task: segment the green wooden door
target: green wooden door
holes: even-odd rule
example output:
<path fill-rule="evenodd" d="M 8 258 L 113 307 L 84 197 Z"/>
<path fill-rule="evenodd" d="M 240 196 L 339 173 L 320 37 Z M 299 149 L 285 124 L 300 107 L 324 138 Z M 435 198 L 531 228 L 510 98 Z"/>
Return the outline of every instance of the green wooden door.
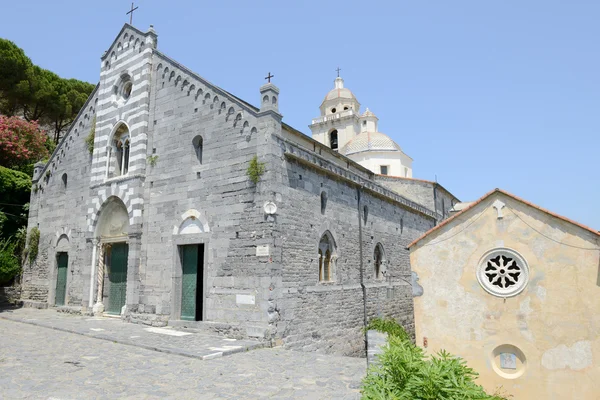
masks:
<path fill-rule="evenodd" d="M 66 289 L 67 278 L 68 262 L 68 254 L 63 252 L 57 254 L 57 277 L 55 297 L 55 305 L 60 306 L 65 305 Z"/>
<path fill-rule="evenodd" d="M 115 314 L 119 315 L 123 306 L 125 305 L 126 301 L 127 267 L 128 247 L 127 243 L 116 243 L 111 246 L 110 257 L 110 267 L 108 275 L 109 281 L 109 286 L 108 305 L 106 312 L 110 314 Z"/>
<path fill-rule="evenodd" d="M 196 314 L 198 271 L 198 245 L 186 245 L 181 247 L 182 271 L 182 291 L 181 314 L 181 319 L 194 321 L 196 318 Z"/>

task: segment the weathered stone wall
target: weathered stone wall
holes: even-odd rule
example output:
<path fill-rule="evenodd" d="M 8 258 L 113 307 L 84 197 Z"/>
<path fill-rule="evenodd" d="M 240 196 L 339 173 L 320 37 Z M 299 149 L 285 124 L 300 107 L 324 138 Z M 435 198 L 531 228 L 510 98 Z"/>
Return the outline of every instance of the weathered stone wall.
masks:
<path fill-rule="evenodd" d="M 382 185 L 387 187 L 403 196 L 436 212 L 438 216 L 438 222 L 447 218 L 449 210 L 459 201 L 457 198 L 436 182 L 432 182 L 423 180 L 379 175 L 375 175 L 375 181 Z"/>
<path fill-rule="evenodd" d="M 443 349 L 461 357 L 479 373 L 478 381 L 490 394 L 499 389 L 519 399 L 596 399 L 600 389 L 597 378 L 600 374 L 600 363 L 597 357 L 600 341 L 597 311 L 600 307 L 598 280 L 600 262 L 599 253 L 600 239 L 598 235 L 499 192 L 493 193 L 471 209 L 459 215 L 450 223 L 433 232 L 411 248 L 411 264 L 423 289 L 422 294 L 414 298 L 417 342 L 420 346 L 426 341 L 429 355 Z M 491 249 L 511 249 L 523 258 L 522 266 L 528 265 L 528 276 L 522 269 L 518 279 L 526 284 L 520 293 L 488 293 L 477 277 L 479 265 L 490 259 L 486 256 Z M 496 200 L 503 203 L 501 218 L 494 205 Z M 513 356 L 515 364 L 504 363 L 501 356 Z"/>
<path fill-rule="evenodd" d="M 311 351 L 319 351 L 350 355 L 364 354 L 364 307 L 362 281 L 366 290 L 367 319 L 377 316 L 397 318 L 414 336 L 414 326 L 409 257 L 406 245 L 434 225 L 433 212 L 429 215 L 421 213 L 365 188 L 361 189 L 355 182 L 332 173 L 323 160 L 313 163 L 310 155 L 307 160 L 284 155 L 284 150 L 279 149 L 286 162 L 271 166 L 278 169 L 281 183 L 277 191 L 281 196 L 275 230 L 282 240 L 281 286 L 278 295 L 277 308 L 280 317 L 275 323 L 277 337 L 281 338 L 287 347 Z M 333 265 L 333 282 L 319 282 L 318 249 L 319 241 L 324 232 L 329 230 L 335 241 L 338 259 Z M 374 266 L 374 248 L 380 242 L 384 250 L 384 267 L 387 271 L 385 279 L 375 279 Z M 327 192 L 326 212 L 321 213 L 321 194 Z M 368 210 L 365 223 L 364 214 L 365 205 Z M 361 248 L 363 273 L 361 279 Z"/>
<path fill-rule="evenodd" d="M 0 287 L 0 305 L 5 304 L 13 304 L 17 302 L 21 297 L 21 286 L 19 285 L 14 286 Z"/>
<path fill-rule="evenodd" d="M 90 132 L 96 111 L 97 88 L 93 93 L 43 169 L 35 168 L 28 223 L 28 233 L 34 227 L 38 227 L 40 231 L 39 251 L 36 259 L 32 264 L 28 258 L 23 266 L 22 300 L 54 304 L 54 299 L 56 280 L 56 256 L 58 251 L 68 252 L 68 270 L 66 304 L 82 305 L 85 282 L 89 279 L 89 264 L 91 260 L 90 246 L 86 242 L 85 237 L 88 194 L 91 166 L 91 158 L 84 140 Z"/>

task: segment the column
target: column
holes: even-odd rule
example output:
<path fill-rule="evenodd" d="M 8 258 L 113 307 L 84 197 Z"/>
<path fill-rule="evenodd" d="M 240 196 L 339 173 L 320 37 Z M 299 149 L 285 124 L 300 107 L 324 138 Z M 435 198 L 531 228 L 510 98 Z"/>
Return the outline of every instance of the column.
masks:
<path fill-rule="evenodd" d="M 98 260 L 97 283 L 97 293 L 96 302 L 93 307 L 94 314 L 100 314 L 104 312 L 103 297 L 103 292 L 105 269 L 105 251 L 107 245 L 100 243 L 99 245 Z"/>

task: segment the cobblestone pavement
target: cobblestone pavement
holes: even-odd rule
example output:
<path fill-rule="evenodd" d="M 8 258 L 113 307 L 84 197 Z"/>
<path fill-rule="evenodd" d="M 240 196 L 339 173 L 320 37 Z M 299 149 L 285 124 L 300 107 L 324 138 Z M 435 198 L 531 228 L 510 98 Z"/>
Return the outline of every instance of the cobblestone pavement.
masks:
<path fill-rule="evenodd" d="M 366 368 L 365 359 L 332 356 L 291 351 L 278 348 L 255 350 L 233 354 L 229 356 L 203 360 L 155 351 L 8 320 L 0 318 L 0 399 L 44 399 L 48 400 L 101 399 L 258 399 L 263 398 L 286 399 L 359 399 L 359 385 Z"/>
<path fill-rule="evenodd" d="M 212 335 L 167 328 L 156 328 L 143 325 L 124 322 L 119 318 L 101 317 L 88 317 L 62 313 L 58 313 L 54 310 L 41 310 L 29 308 L 0 310 L 0 318 L 8 319 L 35 325 L 107 340 L 114 342 L 191 357 L 208 359 L 262 347 L 261 343 L 255 340 L 241 340 L 229 339 L 216 335 Z"/>

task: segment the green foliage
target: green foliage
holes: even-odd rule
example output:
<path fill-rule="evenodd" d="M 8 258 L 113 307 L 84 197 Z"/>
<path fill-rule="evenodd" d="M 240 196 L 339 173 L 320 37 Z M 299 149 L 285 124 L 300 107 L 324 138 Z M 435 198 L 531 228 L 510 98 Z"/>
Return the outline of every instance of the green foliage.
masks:
<path fill-rule="evenodd" d="M 15 253 L 16 251 L 16 243 L 10 240 L 10 239 L 0 239 L 0 286 L 4 285 L 8 283 L 15 277 L 19 274 L 21 270 L 19 260 Z"/>
<path fill-rule="evenodd" d="M 0 197 L 1 201 L 0 208 L 0 212 L 4 217 L 0 217 L 3 221 L 0 227 L 0 238 L 6 238 L 14 235 L 19 228 L 27 223 L 27 216 L 25 214 L 27 209 L 25 206 L 28 202 L 30 197 L 31 183 L 30 177 L 21 172 L 0 166 Z"/>
<path fill-rule="evenodd" d="M 96 123 L 96 116 L 94 116 L 92 121 L 90 133 L 88 135 L 85 139 L 85 141 L 88 151 L 91 155 L 93 154 L 95 137 Z"/>
<path fill-rule="evenodd" d="M 8 40 L 0 39 L 0 113 L 10 116 L 18 115 L 29 121 L 38 121 L 45 125 L 51 125 L 54 130 L 53 140 L 57 143 L 60 139 L 60 133 L 72 122 L 91 93 L 94 89 L 94 85 L 74 79 L 64 79 L 49 71 L 34 65 L 20 48 Z"/>
<path fill-rule="evenodd" d="M 156 165 L 159 157 L 158 155 L 149 155 L 147 158 L 147 160 L 150 166 L 153 167 Z"/>
<path fill-rule="evenodd" d="M 39 248 L 40 232 L 37 227 L 33 227 L 30 231 L 29 240 L 28 245 L 26 250 L 28 254 L 30 262 L 33 262 L 36 258 L 38 254 Z"/>
<path fill-rule="evenodd" d="M 249 166 L 247 170 L 247 175 L 251 181 L 256 185 L 265 171 L 265 162 L 258 162 L 258 157 L 255 155 L 250 162 Z"/>
<path fill-rule="evenodd" d="M 365 330 L 375 330 L 379 332 L 386 333 L 390 336 L 394 336 L 406 341 L 410 341 L 410 338 L 408 334 L 405 330 L 397 321 L 392 318 L 385 319 L 377 318 L 373 318 L 368 324 Z"/>
<path fill-rule="evenodd" d="M 362 399 L 367 400 L 383 399 L 410 400 L 416 399 L 425 400 L 436 400 L 440 399 L 457 400 L 504 400 L 507 398 L 496 395 L 488 395 L 483 388 L 475 383 L 475 379 L 478 375 L 475 371 L 467 366 L 464 360 L 443 350 L 432 356 L 427 356 L 422 349 L 411 342 L 407 334 L 401 326 L 393 320 L 372 320 L 368 327 L 388 334 L 388 343 L 378 357 L 378 364 L 371 366 L 363 381 L 362 392 Z"/>

